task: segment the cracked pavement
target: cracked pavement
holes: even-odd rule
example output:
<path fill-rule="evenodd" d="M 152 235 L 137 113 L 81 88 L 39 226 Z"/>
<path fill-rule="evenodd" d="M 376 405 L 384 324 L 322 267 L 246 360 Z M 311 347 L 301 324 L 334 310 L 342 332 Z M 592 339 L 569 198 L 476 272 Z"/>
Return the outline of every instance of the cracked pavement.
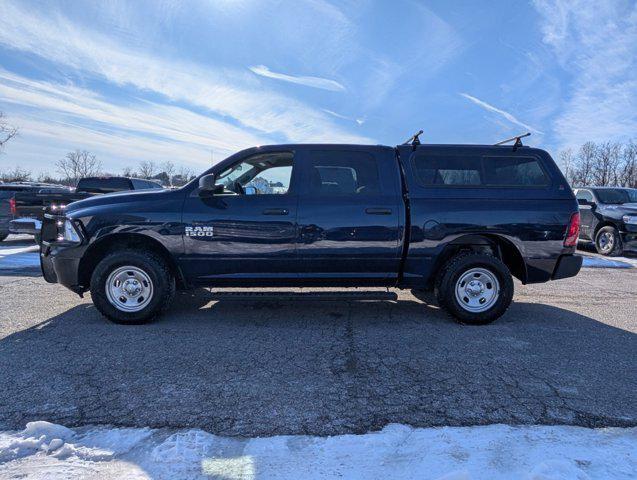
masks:
<path fill-rule="evenodd" d="M 637 425 L 637 270 L 585 269 L 576 278 L 541 285 L 517 286 L 514 303 L 505 316 L 492 325 L 480 327 L 459 326 L 435 306 L 432 295 L 398 291 L 398 301 L 312 300 L 312 289 L 301 290 L 308 297 L 285 300 L 227 298 L 204 290 L 178 294 L 169 313 L 149 326 L 117 326 L 103 319 L 89 302 L 57 285 L 49 285 L 35 272 L 6 272 L 0 278 L 0 429 L 20 429 L 29 421 L 42 419 L 70 426 L 109 424 L 120 426 L 197 427 L 217 434 L 240 436 L 291 434 L 328 435 L 376 430 L 392 422 L 421 427 L 445 425 L 506 424 L 567 424 L 591 427 Z"/>

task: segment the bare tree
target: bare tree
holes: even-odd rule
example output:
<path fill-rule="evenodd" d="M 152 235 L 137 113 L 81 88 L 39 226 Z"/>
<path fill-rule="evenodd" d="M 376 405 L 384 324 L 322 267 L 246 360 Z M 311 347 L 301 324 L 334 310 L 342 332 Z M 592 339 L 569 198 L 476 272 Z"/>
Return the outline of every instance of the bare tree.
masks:
<path fill-rule="evenodd" d="M 181 166 L 178 171 L 174 178 L 174 182 L 177 186 L 181 186 L 189 182 L 194 176 L 192 170 L 186 167 Z"/>
<path fill-rule="evenodd" d="M 574 163 L 574 157 L 572 149 L 568 149 L 560 152 L 559 156 L 560 160 L 560 164 L 566 179 L 569 183 L 572 183 L 572 178 Z"/>
<path fill-rule="evenodd" d="M 6 143 L 11 139 L 15 137 L 18 133 L 18 129 L 10 125 L 5 121 L 6 117 L 3 112 L 0 112 L 0 151 Z"/>
<path fill-rule="evenodd" d="M 627 144 L 625 145 L 622 151 L 622 156 L 621 169 L 619 175 L 619 184 L 625 187 L 637 188 L 637 144 L 632 140 Z"/>
<path fill-rule="evenodd" d="M 596 146 L 595 153 L 595 161 L 592 168 L 592 183 L 598 186 L 609 186 L 618 184 L 618 169 L 620 161 L 620 154 L 622 149 L 619 143 L 606 142 Z"/>
<path fill-rule="evenodd" d="M 136 175 L 136 173 L 131 167 L 127 166 L 122 170 L 122 176 L 127 177 L 135 177 Z"/>
<path fill-rule="evenodd" d="M 173 185 L 173 177 L 175 173 L 175 165 L 172 161 L 167 161 L 162 164 L 162 168 L 163 170 L 166 174 L 168 178 L 168 182 L 170 187 L 174 186 Z"/>
<path fill-rule="evenodd" d="M 597 152 L 597 145 L 593 142 L 587 142 L 580 147 L 577 157 L 577 164 L 573 171 L 572 178 L 573 183 L 575 186 L 582 185 L 590 185 L 593 180 L 593 172 L 596 160 Z"/>
<path fill-rule="evenodd" d="M 16 166 L 13 170 L 4 172 L 0 175 L 0 179 L 5 182 L 11 182 L 30 181 L 32 175 L 30 171 L 23 169 L 18 166 Z"/>
<path fill-rule="evenodd" d="M 85 150 L 77 150 L 67 153 L 64 159 L 58 160 L 56 163 L 57 170 L 65 177 L 66 182 L 72 185 L 77 185 L 79 179 L 99 174 L 101 167 L 101 162 L 96 159 L 95 155 Z"/>
<path fill-rule="evenodd" d="M 152 178 L 155 174 L 157 169 L 155 163 L 151 160 L 140 161 L 138 170 L 139 176 L 142 178 L 148 179 Z"/>

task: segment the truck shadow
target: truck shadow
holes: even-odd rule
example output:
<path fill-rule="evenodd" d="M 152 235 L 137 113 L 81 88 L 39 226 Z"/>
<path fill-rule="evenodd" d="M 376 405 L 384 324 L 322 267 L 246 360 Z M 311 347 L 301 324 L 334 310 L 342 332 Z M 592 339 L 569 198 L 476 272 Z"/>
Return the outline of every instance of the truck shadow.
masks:
<path fill-rule="evenodd" d="M 106 322 L 88 302 L 0 340 L 0 429 L 22 429 L 27 421 L 44 419 L 66 425 L 109 424 L 121 426 L 198 427 L 218 434 L 245 436 L 284 434 L 328 435 L 376 430 L 391 422 L 422 426 L 504 423 L 512 424 L 555 423 L 589 426 L 637 424 L 635 406 L 636 378 L 628 365 L 637 350 L 635 334 L 555 306 L 526 303 L 516 303 L 500 321 L 484 327 L 467 327 L 455 323 L 436 307 L 430 295 L 425 296 L 426 303 L 410 295 L 397 301 L 251 301 L 221 300 L 205 291 L 177 295 L 172 311 L 152 325 L 122 326 Z"/>

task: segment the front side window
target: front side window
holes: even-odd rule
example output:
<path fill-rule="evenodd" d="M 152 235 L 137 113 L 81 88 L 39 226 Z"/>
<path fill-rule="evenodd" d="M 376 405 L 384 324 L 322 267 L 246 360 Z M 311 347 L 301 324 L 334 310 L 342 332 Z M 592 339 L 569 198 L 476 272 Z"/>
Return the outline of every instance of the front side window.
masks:
<path fill-rule="evenodd" d="M 377 161 L 375 157 L 367 152 L 323 150 L 310 152 L 310 181 L 309 190 L 312 195 L 377 195 L 381 192 Z"/>
<path fill-rule="evenodd" d="M 287 194 L 289 190 L 292 176 L 293 162 L 293 154 L 289 152 L 271 153 L 255 155 L 232 166 L 217 175 L 216 184 L 222 187 L 225 194 L 249 195 L 280 194 Z"/>

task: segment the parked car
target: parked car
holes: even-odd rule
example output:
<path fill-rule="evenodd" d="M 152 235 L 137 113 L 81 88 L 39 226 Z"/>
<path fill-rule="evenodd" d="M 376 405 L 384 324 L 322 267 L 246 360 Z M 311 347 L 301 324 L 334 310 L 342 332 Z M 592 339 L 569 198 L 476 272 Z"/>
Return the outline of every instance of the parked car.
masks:
<path fill-rule="evenodd" d="M 68 205 L 63 211 L 47 211 L 42 229 L 41 262 L 45 279 L 65 286 L 81 295 L 88 290 L 98 310 L 113 321 L 128 324 L 148 321 L 171 305 L 175 289 L 197 286 L 341 286 L 345 287 L 378 286 L 435 290 L 439 304 L 463 323 L 485 324 L 501 316 L 512 302 L 514 276 L 526 284 L 572 277 L 579 272 L 583 258 L 574 254 L 579 232 L 579 208 L 570 187 L 547 151 L 517 145 L 512 146 L 422 145 L 415 141 L 398 147 L 343 145 L 282 145 L 253 148 L 234 154 L 179 190 L 135 192 L 87 199 Z"/>
<path fill-rule="evenodd" d="M 580 210 L 581 219 L 580 240 L 587 242 L 593 242 L 598 253 L 608 256 L 615 255 L 621 255 L 625 248 L 637 248 L 637 189 L 612 187 L 578 187 L 575 191 Z"/>
<path fill-rule="evenodd" d="M 67 204 L 75 201 L 93 196 L 122 191 L 146 189 L 162 189 L 161 185 L 153 181 L 141 179 L 122 177 L 87 177 L 79 180 L 77 187 L 73 189 L 61 187 L 57 188 L 44 188 L 24 191 L 15 194 L 13 215 L 15 219 L 11 221 L 9 229 L 11 233 L 24 233 L 34 235 L 38 244 L 40 235 L 41 223 L 44 213 L 44 209 L 49 206 L 56 208 L 62 208 Z"/>
<path fill-rule="evenodd" d="M 15 217 L 15 194 L 22 192 L 34 192 L 44 188 L 55 189 L 64 187 L 60 185 L 36 182 L 10 182 L 8 183 L 0 183 L 0 241 L 4 241 L 10 233 L 10 223 Z"/>

